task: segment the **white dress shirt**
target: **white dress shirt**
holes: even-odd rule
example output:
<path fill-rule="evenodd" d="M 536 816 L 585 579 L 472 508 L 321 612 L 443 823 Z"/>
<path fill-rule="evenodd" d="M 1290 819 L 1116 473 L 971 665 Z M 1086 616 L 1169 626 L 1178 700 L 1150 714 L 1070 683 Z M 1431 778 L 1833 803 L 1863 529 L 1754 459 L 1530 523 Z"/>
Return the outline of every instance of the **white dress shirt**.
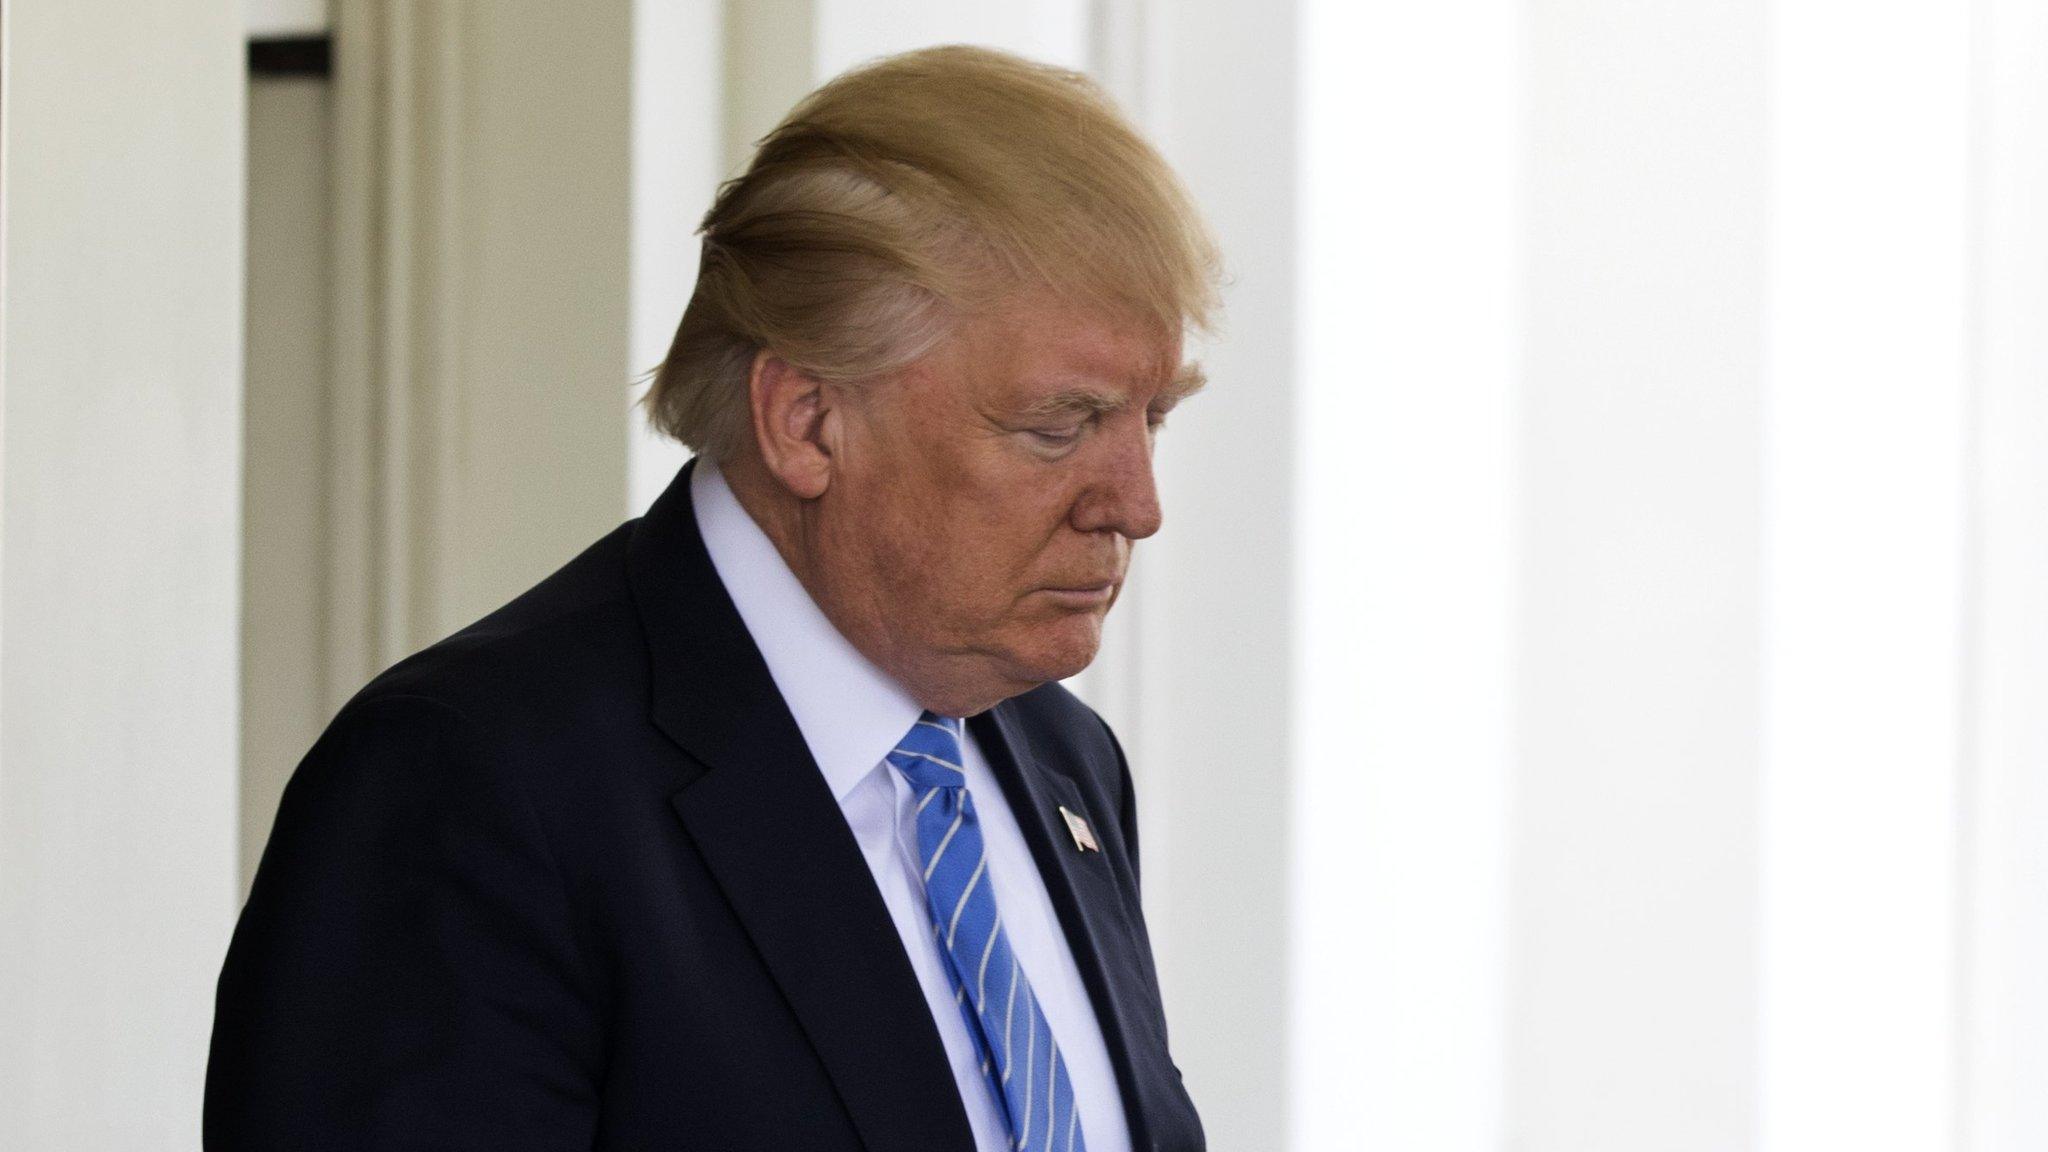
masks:
<path fill-rule="evenodd" d="M 980 1152 L 1005 1152 L 1010 1146 L 1000 1101 L 980 1070 L 980 1054 L 957 1005 L 939 943 L 930 931 L 910 786 L 884 759 L 923 713 L 902 687 L 857 650 L 824 615 L 710 462 L 700 458 L 691 479 L 692 504 L 709 556 L 847 820 L 895 924 L 940 1034 Z M 970 732 L 964 741 L 964 770 L 987 850 L 988 868 L 1005 930 L 1067 1064 L 1084 1141 L 1090 1152 L 1130 1152 L 1124 1110 L 1098 1022 L 1035 862 L 997 782 Z"/>

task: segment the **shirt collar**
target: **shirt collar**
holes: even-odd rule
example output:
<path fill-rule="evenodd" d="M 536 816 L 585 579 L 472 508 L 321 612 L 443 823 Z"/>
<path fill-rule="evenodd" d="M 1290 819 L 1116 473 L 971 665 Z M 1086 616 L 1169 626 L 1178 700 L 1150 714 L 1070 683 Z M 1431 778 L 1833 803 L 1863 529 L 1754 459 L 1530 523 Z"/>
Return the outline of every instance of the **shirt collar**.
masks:
<path fill-rule="evenodd" d="M 712 562 L 836 799 L 842 799 L 882 762 L 924 711 L 905 689 L 858 650 L 832 624 L 792 572 L 772 542 L 737 499 L 715 465 L 700 456 L 692 475 L 690 493 L 699 531 Z"/>

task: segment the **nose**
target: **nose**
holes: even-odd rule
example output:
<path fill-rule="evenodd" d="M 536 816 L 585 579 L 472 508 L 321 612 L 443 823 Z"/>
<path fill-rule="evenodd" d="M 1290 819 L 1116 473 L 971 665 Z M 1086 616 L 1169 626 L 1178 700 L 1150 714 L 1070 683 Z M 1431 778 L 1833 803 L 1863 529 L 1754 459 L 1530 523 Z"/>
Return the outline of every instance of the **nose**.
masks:
<path fill-rule="evenodd" d="M 1082 532 L 1112 531 L 1134 541 L 1148 537 L 1160 530 L 1163 516 L 1153 472 L 1153 443 L 1142 412 L 1134 420 L 1101 437 L 1092 473 L 1072 516 L 1073 527 Z"/>

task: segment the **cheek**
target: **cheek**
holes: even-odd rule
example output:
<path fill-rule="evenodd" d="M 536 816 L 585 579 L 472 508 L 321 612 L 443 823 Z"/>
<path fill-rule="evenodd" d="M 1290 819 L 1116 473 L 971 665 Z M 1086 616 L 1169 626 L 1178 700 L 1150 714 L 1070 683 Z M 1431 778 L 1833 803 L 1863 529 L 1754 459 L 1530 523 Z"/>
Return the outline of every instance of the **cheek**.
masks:
<path fill-rule="evenodd" d="M 1042 554 L 1048 536 L 1041 522 L 1014 504 L 987 506 L 962 501 L 899 521 L 888 534 L 895 542 L 875 560 L 888 568 L 885 577 L 899 603 L 917 605 L 924 627 L 965 642 L 1007 629 L 1042 627 L 1052 619 L 1027 593 L 1047 576 Z"/>
<path fill-rule="evenodd" d="M 939 602 L 934 610 L 965 625 L 987 625 L 1009 614 L 1028 576 L 1029 549 L 1017 538 L 1016 525 L 1003 513 L 990 515 L 970 506 L 950 509 L 947 515 L 924 520 L 918 527 L 930 547 L 915 563 L 930 581 L 929 593 Z"/>
<path fill-rule="evenodd" d="M 878 477 L 869 492 L 871 513 L 849 528 L 847 546 L 867 556 L 866 566 L 892 612 L 910 613 L 906 625 L 929 635 L 946 634 L 957 640 L 1003 628 L 1044 628 L 1069 614 L 1048 612 L 1025 596 L 1031 588 L 1048 579 L 1096 567 L 1088 562 L 1060 564 L 1059 550 L 1073 497 L 1065 476 L 990 444 L 988 454 L 926 460 L 913 474 Z"/>
<path fill-rule="evenodd" d="M 987 540 L 959 503 L 940 494 L 898 490 L 849 527 L 846 548 L 863 556 L 868 581 L 879 593 L 878 599 L 897 627 L 928 635 L 956 633 L 984 625 L 990 615 L 989 581 L 1003 566 L 994 562 Z"/>

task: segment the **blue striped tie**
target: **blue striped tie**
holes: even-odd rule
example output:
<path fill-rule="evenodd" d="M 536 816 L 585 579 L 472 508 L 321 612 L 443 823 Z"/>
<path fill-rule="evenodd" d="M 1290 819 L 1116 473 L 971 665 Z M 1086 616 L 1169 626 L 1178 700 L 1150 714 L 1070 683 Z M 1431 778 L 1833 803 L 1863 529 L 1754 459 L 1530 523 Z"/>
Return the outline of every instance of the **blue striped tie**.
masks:
<path fill-rule="evenodd" d="M 1004 1108 L 1014 1149 L 1038 1152 L 1085 1152 L 1067 1070 L 1026 976 L 1009 945 L 988 875 L 986 849 L 963 772 L 959 721 L 926 712 L 887 758 L 912 785 L 928 906 L 962 1015 L 983 1056 L 981 1070 Z"/>

